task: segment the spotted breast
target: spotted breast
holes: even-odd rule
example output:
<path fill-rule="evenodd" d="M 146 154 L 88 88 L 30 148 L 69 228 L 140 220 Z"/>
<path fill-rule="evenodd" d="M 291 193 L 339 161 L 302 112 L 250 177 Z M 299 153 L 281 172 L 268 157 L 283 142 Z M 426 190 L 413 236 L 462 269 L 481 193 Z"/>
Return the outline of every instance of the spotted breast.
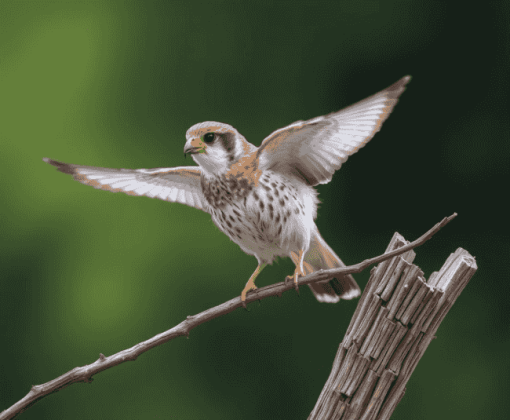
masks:
<path fill-rule="evenodd" d="M 248 254 L 256 256 L 259 262 L 270 264 L 277 256 L 289 256 L 291 251 L 296 252 L 300 249 L 308 249 L 310 238 L 310 228 L 316 215 L 317 201 L 315 190 L 271 171 L 266 171 L 256 182 L 245 178 L 225 175 L 219 176 L 207 176 L 202 173 L 201 186 L 215 224 Z"/>

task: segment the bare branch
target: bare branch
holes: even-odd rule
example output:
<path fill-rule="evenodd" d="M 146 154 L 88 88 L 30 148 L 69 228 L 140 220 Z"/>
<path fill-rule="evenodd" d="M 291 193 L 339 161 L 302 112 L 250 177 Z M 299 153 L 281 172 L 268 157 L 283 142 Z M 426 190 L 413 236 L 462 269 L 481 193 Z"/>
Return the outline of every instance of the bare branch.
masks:
<path fill-rule="evenodd" d="M 53 380 L 40 385 L 34 385 L 25 397 L 7 409 L 0 413 L 0 420 L 5 420 L 13 418 L 41 399 L 48 395 L 77 382 L 91 382 L 93 376 L 112 367 L 128 361 L 134 361 L 140 355 L 155 347 L 180 336 L 189 336 L 190 331 L 203 323 L 231 312 L 243 305 L 239 296 L 224 303 L 193 316 L 188 316 L 186 320 L 172 328 L 132 347 L 107 357 L 102 354 L 94 363 L 73 369 Z M 457 215 L 455 212 L 453 215 L 444 219 L 415 241 L 391 252 L 369 259 L 355 265 L 338 269 L 322 270 L 299 279 L 299 286 L 326 280 L 342 274 L 359 273 L 369 266 L 389 259 L 397 255 L 405 253 L 422 244 L 429 239 Z M 283 293 L 294 288 L 294 284 L 282 282 L 260 288 L 249 293 L 246 300 L 246 304 L 272 296 L 279 296 Z"/>
<path fill-rule="evenodd" d="M 457 216 L 457 212 L 445 218 L 416 240 L 402 247 L 376 257 L 365 260 L 355 265 L 327 270 L 320 270 L 300 279 L 299 281 L 299 285 L 313 283 L 317 281 L 321 281 L 336 277 L 336 276 L 346 274 L 358 273 L 364 270 L 369 266 L 389 259 L 393 257 L 407 252 L 421 245 L 431 238 L 436 233 L 443 227 Z"/>

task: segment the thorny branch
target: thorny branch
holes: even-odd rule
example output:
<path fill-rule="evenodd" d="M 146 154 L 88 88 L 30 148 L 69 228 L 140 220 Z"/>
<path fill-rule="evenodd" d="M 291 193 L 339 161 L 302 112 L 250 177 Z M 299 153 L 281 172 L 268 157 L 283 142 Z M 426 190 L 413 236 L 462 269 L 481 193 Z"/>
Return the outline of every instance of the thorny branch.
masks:
<path fill-rule="evenodd" d="M 46 396 L 70 385 L 79 382 L 92 382 L 92 376 L 127 361 L 134 361 L 140 355 L 155 347 L 180 336 L 189 336 L 190 331 L 200 325 L 213 319 L 231 312 L 243 306 L 239 296 L 224 303 L 195 315 L 191 316 L 176 326 L 134 346 L 107 357 L 100 353 L 99 359 L 88 365 L 77 367 L 71 370 L 55 379 L 40 385 L 34 385 L 26 396 L 16 403 L 0 413 L 0 420 L 12 419 Z M 304 277 L 299 278 L 299 286 L 330 279 L 340 275 L 358 273 L 370 266 L 404 253 L 423 244 L 454 218 L 458 215 L 454 214 L 444 219 L 419 238 L 409 244 L 390 252 L 361 262 L 352 266 L 327 270 L 321 270 Z M 283 293 L 294 288 L 293 282 L 282 282 L 260 288 L 247 294 L 246 303 L 264 299 L 271 296 L 279 296 Z"/>

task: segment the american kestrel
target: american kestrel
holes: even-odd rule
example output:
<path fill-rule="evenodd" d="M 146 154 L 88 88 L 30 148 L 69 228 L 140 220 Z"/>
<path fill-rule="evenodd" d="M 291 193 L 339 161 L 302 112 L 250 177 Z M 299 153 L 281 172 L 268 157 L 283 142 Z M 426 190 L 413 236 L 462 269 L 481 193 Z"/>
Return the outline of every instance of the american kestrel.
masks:
<path fill-rule="evenodd" d="M 299 277 L 319 270 L 346 266 L 322 238 L 315 224 L 318 200 L 314 186 L 330 182 L 333 175 L 349 157 L 368 142 L 380 128 L 393 109 L 410 78 L 406 76 L 384 90 L 342 110 L 306 121 L 299 121 L 275 131 L 265 138 L 258 148 L 249 142 L 231 125 L 209 121 L 194 125 L 186 133 L 185 155 L 190 154 L 199 167 L 185 167 L 145 169 L 115 169 L 68 164 L 45 158 L 45 162 L 55 166 L 61 172 L 73 175 L 74 179 L 98 189 L 154 198 L 188 205 L 209 212 L 215 225 L 246 253 L 257 257 L 258 265 L 241 293 L 243 305 L 248 291 L 256 289 L 255 280 L 263 268 L 277 257 L 290 257 L 296 266 L 292 278 L 296 285 Z M 360 296 L 360 289 L 351 274 L 309 286 L 318 301 L 334 303 L 341 299 L 351 299 Z"/>

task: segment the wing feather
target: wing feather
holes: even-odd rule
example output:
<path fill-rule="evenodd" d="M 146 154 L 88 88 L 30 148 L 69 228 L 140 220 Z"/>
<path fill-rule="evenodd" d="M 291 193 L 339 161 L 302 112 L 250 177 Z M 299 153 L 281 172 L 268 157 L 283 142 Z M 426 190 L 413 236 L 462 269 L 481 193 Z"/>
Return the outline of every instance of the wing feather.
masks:
<path fill-rule="evenodd" d="M 411 76 L 406 76 L 384 90 L 372 96 L 335 113 L 305 121 L 298 121 L 274 132 L 263 141 L 257 152 L 258 163 L 261 170 L 268 169 L 288 174 L 300 174 L 308 184 L 313 185 L 328 183 L 335 171 L 339 169 L 349 156 L 356 152 L 366 144 L 380 129 L 382 124 L 390 114 Z"/>
<path fill-rule="evenodd" d="M 123 192 L 130 195 L 142 196 L 180 203 L 206 211 L 206 201 L 201 189 L 200 182 L 201 170 L 197 167 L 158 168 L 150 169 L 115 169 L 67 164 L 44 157 L 44 161 L 56 167 L 59 171 L 71 175 L 81 183 L 112 192 Z"/>

